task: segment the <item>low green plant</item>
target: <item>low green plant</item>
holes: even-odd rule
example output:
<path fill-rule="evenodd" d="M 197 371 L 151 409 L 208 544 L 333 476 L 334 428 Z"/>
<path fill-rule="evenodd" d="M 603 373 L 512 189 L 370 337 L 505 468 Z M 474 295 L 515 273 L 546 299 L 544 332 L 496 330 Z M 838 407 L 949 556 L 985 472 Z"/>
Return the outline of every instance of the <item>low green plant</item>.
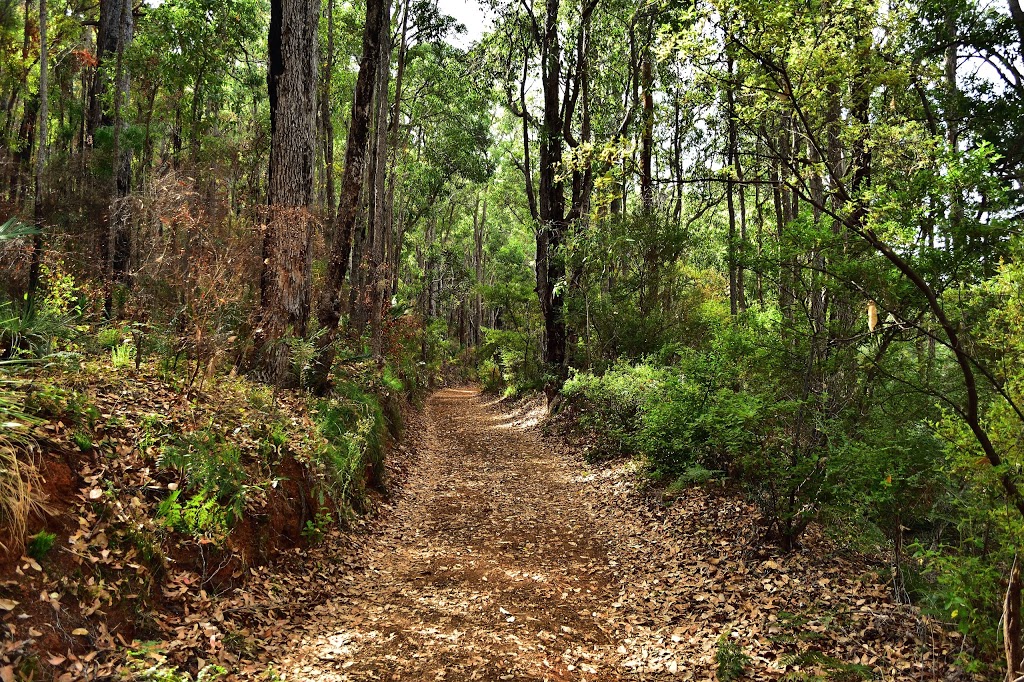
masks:
<path fill-rule="evenodd" d="M 247 474 L 242 462 L 242 452 L 236 444 L 226 441 L 224 437 L 212 428 L 203 428 L 181 436 L 162 448 L 156 465 L 177 471 L 184 478 L 184 488 L 193 496 L 182 506 L 175 493 L 167 499 L 167 517 L 192 534 L 205 534 L 208 529 L 218 530 L 222 525 L 226 530 L 244 514 L 247 488 L 245 484 Z M 176 516 L 174 512 L 180 508 L 180 513 Z M 214 505 L 218 511 L 214 514 Z"/>
<path fill-rule="evenodd" d="M 686 468 L 683 473 L 673 480 L 666 488 L 664 497 L 668 499 L 673 499 L 683 494 L 686 490 L 692 486 L 704 484 L 723 476 L 723 472 L 708 469 L 699 464 L 694 464 Z"/>
<path fill-rule="evenodd" d="M 336 387 L 334 398 L 317 402 L 312 410 L 322 442 L 314 454 L 314 460 L 321 472 L 323 482 L 332 498 L 339 502 L 345 501 L 357 508 L 361 506 L 366 486 L 383 486 L 383 451 L 388 429 L 388 422 L 379 401 L 353 383 L 341 383 Z"/>
<path fill-rule="evenodd" d="M 302 531 L 302 536 L 308 541 L 314 544 L 320 544 L 332 523 L 332 517 L 325 512 L 321 512 L 316 515 L 315 519 L 307 520 L 305 526 Z"/>
<path fill-rule="evenodd" d="M 148 682 L 212 682 L 222 679 L 227 675 L 227 671 L 221 666 L 213 664 L 207 665 L 200 669 L 194 681 L 191 675 L 168 664 L 162 644 L 157 642 L 143 642 L 135 645 L 134 649 L 127 652 L 127 660 L 132 679 Z"/>
<path fill-rule="evenodd" d="M 797 680 L 811 682 L 823 681 L 834 682 L 860 682 L 876 679 L 876 675 L 869 666 L 858 664 L 849 664 L 814 649 L 783 657 L 782 661 L 784 665 L 803 667 L 813 666 L 823 671 L 822 675 L 807 675 L 800 677 L 789 677 L 784 679 Z"/>
<path fill-rule="evenodd" d="M 26 546 L 27 555 L 41 562 L 48 554 L 55 544 L 57 536 L 53 533 L 43 530 L 29 538 L 29 541 Z"/>
<path fill-rule="evenodd" d="M 221 539 L 226 535 L 229 529 L 228 511 L 214 498 L 204 491 L 200 491 L 183 503 L 180 500 L 181 490 L 175 490 L 157 506 L 156 516 L 165 526 L 179 532 L 196 538 Z"/>
<path fill-rule="evenodd" d="M 116 368 L 123 368 L 135 365 L 135 359 L 136 349 L 134 345 L 123 343 L 120 345 L 116 346 L 111 349 L 111 363 Z"/>
<path fill-rule="evenodd" d="M 25 357 L 39 358 L 50 354 L 54 349 L 54 340 L 71 338 L 74 331 L 73 315 L 48 309 L 35 299 L 27 298 L 22 301 L 0 303 L 0 358 Z"/>
<path fill-rule="evenodd" d="M 96 335 L 96 341 L 98 346 L 103 349 L 113 349 L 123 344 L 124 338 L 123 330 L 119 328 L 111 328 L 107 327 L 98 331 Z"/>
<path fill-rule="evenodd" d="M 731 639 L 727 634 L 723 634 L 718 641 L 715 656 L 715 661 L 717 668 L 717 679 L 721 682 L 731 682 L 742 679 L 745 675 L 747 667 L 750 663 L 751 659 L 736 642 Z"/>
<path fill-rule="evenodd" d="M 93 450 L 94 446 L 90 437 L 85 432 L 77 431 L 72 434 L 72 440 L 82 453 L 88 453 Z"/>

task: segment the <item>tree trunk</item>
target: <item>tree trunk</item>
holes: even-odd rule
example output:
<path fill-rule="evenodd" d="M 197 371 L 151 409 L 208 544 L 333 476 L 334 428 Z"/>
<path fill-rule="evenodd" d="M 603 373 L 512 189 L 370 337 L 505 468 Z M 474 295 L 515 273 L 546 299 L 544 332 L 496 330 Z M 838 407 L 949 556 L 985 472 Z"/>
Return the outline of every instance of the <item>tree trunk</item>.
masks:
<path fill-rule="evenodd" d="M 261 281 L 261 331 L 257 336 L 258 362 L 270 380 L 279 385 L 293 384 L 296 378 L 290 367 L 288 337 L 303 337 L 306 332 L 310 303 L 313 183 L 316 135 L 315 121 L 316 109 L 317 34 L 320 0 L 274 0 L 271 5 L 269 40 L 270 67 L 268 72 L 271 118 L 271 147 L 268 188 L 268 222 L 263 243 L 264 266 Z"/>
<path fill-rule="evenodd" d="M 324 171 L 326 202 L 325 236 L 328 242 L 333 234 L 335 216 L 334 209 L 335 194 L 334 173 L 334 135 L 333 118 L 331 114 L 331 102 L 333 93 L 332 89 L 335 52 L 334 43 L 334 14 L 335 0 L 327 0 L 327 42 L 321 101 L 321 114 L 323 138 Z"/>
<path fill-rule="evenodd" d="M 1007 591 L 1004 602 L 1003 622 L 1004 626 L 1004 648 L 1007 666 L 1007 682 L 1015 682 L 1018 678 L 1022 671 L 1022 650 L 1021 597 L 1022 589 L 1019 563 L 1016 556 L 1011 569 Z"/>
<path fill-rule="evenodd" d="M 100 0 L 100 11 L 96 51 L 97 64 L 89 96 L 89 105 L 87 131 L 88 138 L 93 141 L 96 129 L 113 124 L 111 112 L 103 106 L 102 99 L 107 91 L 110 78 L 110 58 L 115 57 L 122 42 L 122 33 L 125 23 L 123 19 L 124 8 L 128 4 L 130 13 L 130 5 L 121 0 Z M 131 22 L 129 17 L 129 27 Z"/>
<path fill-rule="evenodd" d="M 487 197 L 485 193 L 482 203 L 482 212 L 478 221 L 474 213 L 474 255 L 475 277 L 475 293 L 473 323 L 473 343 L 476 347 L 482 344 L 483 308 L 482 288 L 483 284 L 483 239 L 486 227 L 487 213 Z"/>
<path fill-rule="evenodd" d="M 112 34 L 115 54 L 114 103 L 112 114 L 102 113 L 100 120 L 105 125 L 109 122 L 113 129 L 113 152 L 111 158 L 114 182 L 109 211 L 109 260 L 105 310 L 108 317 L 115 315 L 113 293 L 116 286 L 130 286 L 131 236 L 131 212 L 129 204 L 126 200 L 132 189 L 131 150 L 122 144 L 124 132 L 127 126 L 122 114 L 123 107 L 127 105 L 130 89 L 130 79 L 124 64 L 124 53 L 133 38 L 133 19 L 130 0 L 112 0 L 108 6 L 117 18 L 117 25 L 111 19 L 106 28 L 108 35 Z"/>
<path fill-rule="evenodd" d="M 39 285 L 43 245 L 43 199 L 45 187 L 43 175 L 45 168 L 48 145 L 49 87 L 47 30 L 47 0 L 39 0 L 39 38 L 40 42 L 39 107 L 39 135 L 35 171 L 34 214 L 37 231 L 33 241 L 33 248 L 29 276 L 29 289 L 30 295 L 34 294 Z"/>
<path fill-rule="evenodd" d="M 348 271 L 354 229 L 362 187 L 367 144 L 369 138 L 373 93 L 379 59 L 381 27 L 389 20 L 390 0 L 367 0 L 362 52 L 353 101 L 352 114 L 347 140 L 345 167 L 341 183 L 337 218 L 331 245 L 324 292 L 318 305 L 318 320 L 325 331 L 320 340 L 312 376 L 313 388 L 320 393 L 326 392 L 334 356 L 333 346 L 341 316 L 342 304 L 342 290 Z"/>
<path fill-rule="evenodd" d="M 653 91 L 653 71 L 652 66 L 653 56 L 648 45 L 647 53 L 644 57 L 642 69 L 643 95 L 643 116 L 641 154 L 641 169 L 640 190 L 643 212 L 649 214 L 653 212 L 654 192 L 653 163 L 654 98 Z"/>
<path fill-rule="evenodd" d="M 378 66 L 377 117 L 375 134 L 373 187 L 371 248 L 369 254 L 369 270 L 367 298 L 369 303 L 369 318 L 371 333 L 371 347 L 374 355 L 379 357 L 382 350 L 382 323 L 387 285 L 386 268 L 389 225 L 387 219 L 388 144 L 390 127 L 389 118 L 389 88 L 391 72 L 390 67 L 392 48 L 390 21 L 382 25 L 380 61 Z"/>

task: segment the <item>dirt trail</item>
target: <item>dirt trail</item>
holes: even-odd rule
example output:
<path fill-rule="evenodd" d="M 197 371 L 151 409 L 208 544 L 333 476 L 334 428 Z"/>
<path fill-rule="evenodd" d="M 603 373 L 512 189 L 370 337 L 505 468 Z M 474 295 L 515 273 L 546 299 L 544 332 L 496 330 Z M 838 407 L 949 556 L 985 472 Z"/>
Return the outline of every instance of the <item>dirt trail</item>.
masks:
<path fill-rule="evenodd" d="M 617 561 L 578 497 L 583 493 L 579 469 L 541 440 L 527 417 L 514 418 L 471 389 L 447 389 L 432 396 L 427 405 L 419 457 L 402 496 L 379 533 L 371 535 L 359 550 L 364 570 L 346 575 L 346 581 L 292 637 L 292 650 L 277 662 L 277 669 L 291 680 L 618 680 L 618 646 L 608 634 L 607 610 L 620 588 L 615 576 Z"/>

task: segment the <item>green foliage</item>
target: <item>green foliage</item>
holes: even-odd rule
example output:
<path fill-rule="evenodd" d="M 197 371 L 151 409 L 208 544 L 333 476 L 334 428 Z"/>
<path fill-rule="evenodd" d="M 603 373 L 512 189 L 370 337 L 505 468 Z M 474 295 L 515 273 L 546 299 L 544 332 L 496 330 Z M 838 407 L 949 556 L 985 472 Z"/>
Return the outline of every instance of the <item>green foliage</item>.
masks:
<path fill-rule="evenodd" d="M 334 397 L 316 402 L 313 409 L 314 419 L 324 443 L 314 454 L 326 490 L 336 502 L 349 504 L 358 509 L 362 504 L 366 486 L 383 486 L 383 454 L 388 428 L 384 413 L 378 400 L 354 384 L 346 383 L 336 386 Z"/>
<path fill-rule="evenodd" d="M 878 678 L 870 666 L 859 664 L 849 664 L 815 650 L 811 649 L 800 653 L 787 656 L 782 659 L 784 666 L 813 667 L 826 671 L 820 675 L 805 673 L 789 673 L 781 679 L 795 682 L 860 682 Z"/>
<path fill-rule="evenodd" d="M 194 679 L 189 673 L 181 671 L 166 663 L 166 657 L 161 650 L 161 645 L 155 642 L 145 642 L 127 653 L 128 663 L 134 679 L 142 680 L 148 682 L 214 682 L 227 677 L 228 671 L 219 665 L 209 664 L 200 669 Z"/>
<path fill-rule="evenodd" d="M 481 374 L 488 371 L 490 384 L 495 390 L 498 386 L 511 387 L 514 394 L 542 388 L 546 379 L 535 341 L 531 336 L 517 331 L 488 329 L 484 328 L 484 340 L 480 353 L 485 362 Z M 500 382 L 494 375 L 496 370 L 500 377 Z"/>
<path fill-rule="evenodd" d="M 72 434 L 72 440 L 82 453 L 92 452 L 94 446 L 91 439 L 88 434 L 80 431 L 77 431 Z"/>
<path fill-rule="evenodd" d="M 204 488 L 183 503 L 180 500 L 181 490 L 174 490 L 158 505 L 156 516 L 165 526 L 175 531 L 196 538 L 205 538 L 220 541 L 230 530 L 233 510 L 225 507 Z"/>
<path fill-rule="evenodd" d="M 176 470 L 185 480 L 184 490 L 192 493 L 192 497 L 183 504 L 178 501 L 180 490 L 174 490 L 165 502 L 164 516 L 171 519 L 171 526 L 205 534 L 207 529 L 222 530 L 236 522 L 244 512 L 247 489 L 245 483 L 247 476 L 239 447 L 211 428 L 205 428 L 183 435 L 163 447 L 157 461 L 158 466 Z"/>
<path fill-rule="evenodd" d="M 123 368 L 132 366 L 135 362 L 135 358 L 136 350 L 135 346 L 123 343 L 111 349 L 111 363 L 116 368 Z"/>
<path fill-rule="evenodd" d="M 320 543 L 329 529 L 333 520 L 330 515 L 323 512 L 317 514 L 315 519 L 307 520 L 302 532 L 302 536 L 308 541 L 314 544 Z"/>
<path fill-rule="evenodd" d="M 750 658 L 737 643 L 733 641 L 727 634 L 723 634 L 718 640 L 715 657 L 717 679 L 721 682 L 733 682 L 744 678 L 747 666 L 752 662 Z"/>
<path fill-rule="evenodd" d="M 70 338 L 74 332 L 72 315 L 57 311 L 32 298 L 28 298 L 19 302 L 0 302 L 0 358 L 19 357 L 42 357 L 52 352 L 54 341 Z"/>
<path fill-rule="evenodd" d="M 29 538 L 29 541 L 26 546 L 27 555 L 41 562 L 49 553 L 55 543 L 57 538 L 56 534 L 43 530 Z"/>
<path fill-rule="evenodd" d="M 647 398 L 667 382 L 672 380 L 673 372 L 668 368 L 661 368 L 645 363 L 634 365 L 620 363 L 600 376 L 588 373 L 576 373 L 563 385 L 563 394 L 570 400 L 582 401 L 580 424 L 601 435 L 600 452 L 606 455 L 613 455 L 631 451 L 637 445 Z"/>
<path fill-rule="evenodd" d="M 112 327 L 108 327 L 98 330 L 96 337 L 97 345 L 101 348 L 111 350 L 121 345 L 124 341 L 124 333 L 123 329 Z"/>

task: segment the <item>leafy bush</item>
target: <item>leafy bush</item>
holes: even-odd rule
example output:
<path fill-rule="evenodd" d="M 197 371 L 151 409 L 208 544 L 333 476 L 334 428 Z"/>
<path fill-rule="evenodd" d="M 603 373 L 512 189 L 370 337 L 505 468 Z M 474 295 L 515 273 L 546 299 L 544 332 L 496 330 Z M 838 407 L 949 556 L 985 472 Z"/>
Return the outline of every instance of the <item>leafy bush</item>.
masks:
<path fill-rule="evenodd" d="M 73 331 L 73 317 L 69 314 L 49 309 L 30 298 L 20 302 L 0 303 L 0 358 L 8 358 L 17 356 L 38 358 L 49 354 L 53 349 L 54 340 L 69 338 Z"/>
<path fill-rule="evenodd" d="M 123 343 L 125 338 L 123 330 L 119 328 L 106 327 L 98 331 L 96 335 L 96 342 L 99 347 L 105 349 L 113 349 Z"/>
<path fill-rule="evenodd" d="M 660 368 L 647 363 L 634 365 L 621 362 L 603 374 L 576 373 L 563 385 L 563 394 L 571 401 L 576 401 L 581 405 L 580 424 L 601 437 L 600 449 L 602 454 L 611 455 L 632 451 L 646 454 L 639 448 L 644 409 L 651 395 L 659 392 L 665 383 L 672 380 L 674 372 L 671 368 Z"/>

